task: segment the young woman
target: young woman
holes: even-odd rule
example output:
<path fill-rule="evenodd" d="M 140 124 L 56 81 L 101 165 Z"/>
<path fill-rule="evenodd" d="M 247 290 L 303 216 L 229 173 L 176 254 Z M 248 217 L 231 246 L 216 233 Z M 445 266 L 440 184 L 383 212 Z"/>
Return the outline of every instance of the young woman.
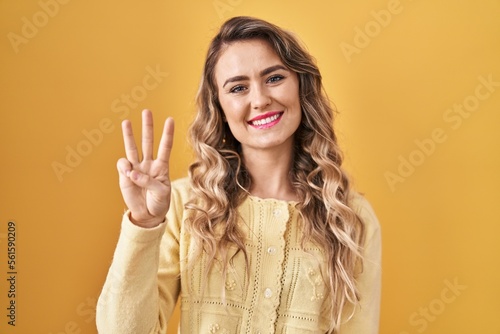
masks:
<path fill-rule="evenodd" d="M 333 111 L 322 90 L 321 75 L 312 58 L 290 33 L 265 21 L 248 17 L 235 17 L 225 22 L 209 47 L 197 100 L 198 113 L 190 129 L 191 141 L 197 158 L 189 169 L 189 177 L 171 183 L 168 175 L 174 128 L 172 118 L 166 120 L 156 159 L 153 158 L 153 122 L 151 112 L 143 111 L 142 160 L 136 146 L 130 122 L 124 120 L 123 129 L 126 157 L 118 161 L 121 191 L 129 209 L 123 217 L 121 233 L 110 270 L 97 306 L 97 326 L 100 333 L 165 333 L 169 319 L 179 298 L 181 311 L 180 333 L 324 333 L 363 334 L 378 333 L 380 293 L 380 231 L 377 219 L 368 202 L 351 189 L 349 181 L 341 167 L 342 159 L 333 128 Z"/>

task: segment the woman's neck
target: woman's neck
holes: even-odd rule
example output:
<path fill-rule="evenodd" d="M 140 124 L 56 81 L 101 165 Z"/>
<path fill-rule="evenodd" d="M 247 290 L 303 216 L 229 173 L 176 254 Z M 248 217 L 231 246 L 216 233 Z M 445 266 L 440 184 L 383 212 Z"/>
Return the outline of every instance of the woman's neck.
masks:
<path fill-rule="evenodd" d="M 297 196 L 291 183 L 290 172 L 293 154 L 289 151 L 250 150 L 246 150 L 243 155 L 244 164 L 252 179 L 250 194 L 257 197 L 264 198 L 272 198 L 282 200 L 293 201 L 297 201 Z"/>

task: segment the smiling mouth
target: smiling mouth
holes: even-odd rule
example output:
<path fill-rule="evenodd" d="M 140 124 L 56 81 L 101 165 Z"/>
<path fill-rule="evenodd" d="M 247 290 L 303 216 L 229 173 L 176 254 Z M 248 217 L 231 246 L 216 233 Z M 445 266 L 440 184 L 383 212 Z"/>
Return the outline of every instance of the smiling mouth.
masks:
<path fill-rule="evenodd" d="M 248 121 L 248 124 L 254 127 L 260 128 L 260 129 L 264 128 L 268 128 L 278 123 L 281 118 L 283 114 L 283 112 L 279 112 L 268 116 L 268 117 L 258 119 L 254 120 Z"/>

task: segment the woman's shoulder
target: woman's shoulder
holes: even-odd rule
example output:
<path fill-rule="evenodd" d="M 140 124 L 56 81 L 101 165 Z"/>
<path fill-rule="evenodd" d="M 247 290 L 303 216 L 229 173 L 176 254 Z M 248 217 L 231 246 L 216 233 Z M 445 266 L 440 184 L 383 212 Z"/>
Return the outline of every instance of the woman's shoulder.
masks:
<path fill-rule="evenodd" d="M 173 189 L 184 190 L 188 190 L 190 186 L 190 181 L 189 177 L 186 176 L 186 177 L 179 178 L 172 181 L 171 182 L 172 187 Z"/>
<path fill-rule="evenodd" d="M 354 211 L 361 219 L 365 227 L 369 231 L 375 231 L 380 229 L 380 224 L 376 214 L 371 204 L 367 198 L 362 194 L 353 190 L 350 197 L 350 206 Z"/>
<path fill-rule="evenodd" d="M 184 178 L 179 178 L 172 181 L 171 182 L 171 190 L 172 200 L 176 202 L 184 203 L 188 201 L 190 197 L 190 193 L 191 185 L 189 177 L 182 177 Z"/>

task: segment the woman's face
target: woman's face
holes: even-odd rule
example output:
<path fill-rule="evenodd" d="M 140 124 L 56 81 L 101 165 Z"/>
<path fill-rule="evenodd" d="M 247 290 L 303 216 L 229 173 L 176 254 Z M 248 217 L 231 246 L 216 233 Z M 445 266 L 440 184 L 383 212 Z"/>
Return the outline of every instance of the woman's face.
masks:
<path fill-rule="evenodd" d="M 301 121 L 301 112 L 298 77 L 296 73 L 286 68 L 270 45 L 265 41 L 258 39 L 234 42 L 225 48 L 220 57 L 215 69 L 215 77 L 218 91 L 219 101 L 233 136 L 241 143 L 243 153 L 253 150 L 292 150 L 293 144 L 293 136 Z"/>

